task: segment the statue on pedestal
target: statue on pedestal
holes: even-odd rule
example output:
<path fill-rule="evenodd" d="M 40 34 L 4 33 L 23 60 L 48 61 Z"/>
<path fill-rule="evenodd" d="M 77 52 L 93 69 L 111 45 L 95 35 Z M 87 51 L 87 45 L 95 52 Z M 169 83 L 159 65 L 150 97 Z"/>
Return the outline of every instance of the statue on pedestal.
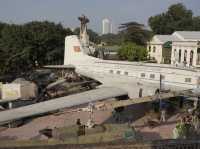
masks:
<path fill-rule="evenodd" d="M 80 30 L 80 39 L 83 45 L 85 46 L 89 46 L 89 37 L 87 33 L 87 23 L 89 23 L 89 19 L 84 15 L 83 15 L 79 17 L 78 18 L 81 23 Z"/>

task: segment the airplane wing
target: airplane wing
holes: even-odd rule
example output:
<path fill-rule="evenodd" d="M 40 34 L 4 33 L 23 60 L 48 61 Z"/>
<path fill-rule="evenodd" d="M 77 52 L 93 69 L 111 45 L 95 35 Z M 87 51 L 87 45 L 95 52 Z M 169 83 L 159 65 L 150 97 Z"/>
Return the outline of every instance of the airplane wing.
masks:
<path fill-rule="evenodd" d="M 106 88 L 101 88 L 88 91 L 77 94 L 67 96 L 58 98 L 51 100 L 38 103 L 31 105 L 26 106 L 14 109 L 12 109 L 0 112 L 0 124 L 5 124 L 11 121 L 38 115 L 46 113 L 60 109 L 71 107 L 88 103 L 98 101 L 121 96 L 127 95 L 129 94 L 125 91 L 121 89 L 117 88 L 105 87 Z"/>

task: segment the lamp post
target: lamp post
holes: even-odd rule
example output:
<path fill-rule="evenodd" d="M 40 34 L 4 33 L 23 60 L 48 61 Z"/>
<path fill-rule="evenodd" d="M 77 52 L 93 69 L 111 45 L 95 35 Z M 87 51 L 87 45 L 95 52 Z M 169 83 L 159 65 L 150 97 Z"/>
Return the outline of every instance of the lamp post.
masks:
<path fill-rule="evenodd" d="M 162 102 L 160 96 L 160 94 L 162 90 L 162 77 L 163 77 L 161 73 L 160 76 L 160 83 L 158 96 L 159 100 L 159 104 L 160 108 L 159 106 L 161 112 L 162 109 Z"/>

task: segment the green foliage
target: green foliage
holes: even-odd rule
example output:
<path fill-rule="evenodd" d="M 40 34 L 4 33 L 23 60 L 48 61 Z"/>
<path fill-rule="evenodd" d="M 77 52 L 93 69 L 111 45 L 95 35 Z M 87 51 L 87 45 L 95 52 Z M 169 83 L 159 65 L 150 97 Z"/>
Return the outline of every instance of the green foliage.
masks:
<path fill-rule="evenodd" d="M 119 58 L 120 56 L 120 59 L 124 60 L 135 61 L 139 61 L 146 60 L 147 54 L 146 48 L 142 46 L 135 44 L 136 43 L 126 42 L 128 43 L 123 43 L 121 47 L 118 52 Z"/>
<path fill-rule="evenodd" d="M 90 29 L 88 29 L 88 33 L 90 40 L 91 41 L 97 44 L 100 43 L 100 38 L 98 34 L 92 30 Z"/>
<path fill-rule="evenodd" d="M 198 31 L 200 31 L 200 16 L 195 17 L 193 19 L 193 23 L 192 21 L 193 25 L 193 30 Z"/>
<path fill-rule="evenodd" d="M 121 24 L 119 28 L 121 30 L 116 34 L 106 34 L 101 36 L 101 41 L 106 43 L 107 45 L 111 46 L 116 45 L 120 45 L 124 43 L 125 42 L 131 42 L 135 43 L 139 45 L 146 45 L 146 42 L 149 41 L 152 36 L 152 32 L 149 30 L 142 24 L 135 22 L 129 22 Z"/>
<path fill-rule="evenodd" d="M 175 31 L 179 31 L 183 30 L 187 31 L 200 30 L 200 26 L 199 24 L 200 20 L 199 17 L 193 17 L 193 15 L 192 11 L 187 9 L 183 4 L 179 3 L 177 4 L 171 5 L 168 9 L 168 11 L 164 13 L 154 16 L 150 17 L 149 20 L 149 25 L 155 34 L 170 34 L 174 32 Z"/>
<path fill-rule="evenodd" d="M 140 45 L 145 45 L 146 43 L 151 37 L 152 36 L 151 31 L 147 30 L 143 24 L 140 24 L 136 22 L 129 22 L 127 23 L 121 24 L 121 26 L 119 28 L 121 29 L 119 34 L 121 37 L 123 42 L 133 42 Z"/>
<path fill-rule="evenodd" d="M 122 41 L 120 40 L 122 40 L 120 34 L 105 34 L 100 37 L 102 42 L 103 42 L 110 46 L 115 45 L 120 45 Z"/>
<path fill-rule="evenodd" d="M 23 65 L 24 62 L 23 55 L 24 57 L 24 53 L 23 49 L 25 46 L 25 41 L 23 40 L 19 40 L 25 38 L 25 36 L 24 31 L 22 27 L 18 25 L 6 25 L 1 31 L 0 45 L 1 57 L 1 72 L 7 71 L 13 69 L 13 67 L 12 63 L 17 63 L 15 64 L 19 67 L 14 68 L 14 71 L 18 71 L 16 70 L 21 67 L 21 63 Z M 24 64 L 24 65 L 28 65 L 26 64 Z"/>
<path fill-rule="evenodd" d="M 5 23 L 0 22 L 0 39 L 1 37 L 1 33 L 2 29 L 7 25 Z"/>
<path fill-rule="evenodd" d="M 0 65 L 1 73 L 7 72 L 11 72 L 16 73 L 25 71 L 33 68 L 35 64 L 36 60 L 40 66 L 48 63 L 50 61 L 54 61 L 58 59 L 63 59 L 64 41 L 65 36 L 72 34 L 72 30 L 63 28 L 61 24 L 56 24 L 49 22 L 45 21 L 41 22 L 34 21 L 36 22 L 31 22 L 23 25 L 7 24 L 0 24 L 0 54 L 1 52 L 0 59 L 1 63 Z"/>
<path fill-rule="evenodd" d="M 74 35 L 78 35 L 79 37 L 80 32 L 80 28 L 78 27 L 74 29 L 73 33 Z"/>
<path fill-rule="evenodd" d="M 177 131 L 178 135 L 177 133 L 178 137 L 179 138 L 185 138 L 187 133 L 187 128 L 185 124 L 178 123 L 176 126 Z"/>

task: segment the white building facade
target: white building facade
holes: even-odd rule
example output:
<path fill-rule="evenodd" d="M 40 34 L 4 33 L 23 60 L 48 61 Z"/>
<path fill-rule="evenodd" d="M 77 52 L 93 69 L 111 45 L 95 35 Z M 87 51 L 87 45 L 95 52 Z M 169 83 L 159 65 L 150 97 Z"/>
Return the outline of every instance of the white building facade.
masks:
<path fill-rule="evenodd" d="M 153 58 L 158 62 L 156 63 L 164 63 L 164 57 L 163 53 L 165 52 L 164 44 L 167 44 L 165 43 L 169 42 L 171 43 L 170 52 L 171 58 L 170 62 L 171 64 L 176 66 L 193 67 L 199 67 L 200 65 L 200 32 L 198 31 L 179 31 L 175 32 L 171 35 L 155 35 L 149 43 L 148 41 L 147 47 L 149 56 Z"/>
<path fill-rule="evenodd" d="M 107 34 L 112 33 L 112 25 L 110 20 L 106 18 L 102 20 L 102 34 Z"/>
<path fill-rule="evenodd" d="M 171 35 L 155 35 L 150 42 L 149 41 L 147 45 L 148 53 L 149 57 L 154 58 L 159 64 L 164 62 L 163 55 L 163 45 L 167 42 L 172 40 L 172 39 Z"/>

